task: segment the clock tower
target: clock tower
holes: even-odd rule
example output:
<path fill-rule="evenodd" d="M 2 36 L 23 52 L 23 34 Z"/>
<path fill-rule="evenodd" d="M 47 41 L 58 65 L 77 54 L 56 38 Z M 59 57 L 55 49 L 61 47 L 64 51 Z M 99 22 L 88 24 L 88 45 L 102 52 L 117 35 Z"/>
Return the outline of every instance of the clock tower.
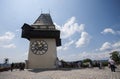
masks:
<path fill-rule="evenodd" d="M 29 40 L 30 41 L 29 48 L 28 60 L 27 64 L 28 66 L 26 67 L 31 68 L 54 68 L 56 67 L 57 53 L 56 47 L 59 46 L 61 46 L 60 31 L 55 28 L 55 25 L 54 25 L 52 20 L 50 14 L 41 14 L 35 22 L 31 25 L 29 25 L 25 23 L 22 27 L 22 38 L 25 38 Z"/>

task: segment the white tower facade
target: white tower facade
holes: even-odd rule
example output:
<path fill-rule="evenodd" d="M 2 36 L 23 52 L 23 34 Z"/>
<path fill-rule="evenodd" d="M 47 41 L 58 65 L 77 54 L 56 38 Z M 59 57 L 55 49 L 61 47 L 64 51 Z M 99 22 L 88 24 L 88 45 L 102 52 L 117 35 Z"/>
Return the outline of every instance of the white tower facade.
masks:
<path fill-rule="evenodd" d="M 24 24 L 22 28 L 22 36 L 23 38 L 27 38 L 30 42 L 29 49 L 28 60 L 28 64 L 27 62 L 28 66 L 26 67 L 34 69 L 37 68 L 56 68 L 56 66 L 57 52 L 56 47 L 61 45 L 60 32 L 60 31 L 55 29 L 55 26 L 52 21 L 50 14 L 41 14 L 36 21 L 32 25 Z"/>

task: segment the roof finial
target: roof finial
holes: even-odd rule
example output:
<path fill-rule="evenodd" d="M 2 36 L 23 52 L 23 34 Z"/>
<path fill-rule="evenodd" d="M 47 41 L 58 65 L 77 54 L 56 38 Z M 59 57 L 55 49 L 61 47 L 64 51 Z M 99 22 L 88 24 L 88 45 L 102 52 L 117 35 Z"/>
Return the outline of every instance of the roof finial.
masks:
<path fill-rule="evenodd" d="M 41 15 L 42 13 L 42 8 L 41 10 Z"/>
<path fill-rule="evenodd" d="M 49 15 L 50 13 L 50 8 L 49 10 Z"/>

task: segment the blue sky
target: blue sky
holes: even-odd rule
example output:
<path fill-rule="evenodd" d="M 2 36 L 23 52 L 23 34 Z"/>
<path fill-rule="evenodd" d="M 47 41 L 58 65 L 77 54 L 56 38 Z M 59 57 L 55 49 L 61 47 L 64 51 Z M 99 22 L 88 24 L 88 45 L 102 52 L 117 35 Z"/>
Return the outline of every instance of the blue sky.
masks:
<path fill-rule="evenodd" d="M 120 51 L 120 1 L 118 0 L 58 0 L 28 0 L 1 0 L 0 3 L 0 55 L 0 62 L 3 62 L 3 59 L 6 57 L 10 59 L 10 62 L 15 61 L 13 62 L 23 61 L 27 59 L 28 52 L 29 48 L 29 41 L 25 39 L 21 38 L 21 28 L 24 23 L 33 24 L 36 19 L 38 18 L 42 10 L 42 13 L 50 13 L 54 23 L 55 24 L 57 29 L 61 30 L 61 32 L 62 46 L 57 48 L 58 59 L 62 59 L 68 61 L 72 61 L 79 60 L 87 58 L 96 59 L 108 59 L 109 57 L 109 53 L 115 50 Z"/>

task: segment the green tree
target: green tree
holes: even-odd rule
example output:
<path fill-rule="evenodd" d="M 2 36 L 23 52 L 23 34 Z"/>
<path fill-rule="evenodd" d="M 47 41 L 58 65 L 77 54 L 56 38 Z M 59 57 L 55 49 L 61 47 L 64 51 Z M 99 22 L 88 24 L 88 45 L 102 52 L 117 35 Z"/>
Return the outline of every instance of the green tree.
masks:
<path fill-rule="evenodd" d="M 112 51 L 114 52 L 110 53 L 112 59 L 118 64 L 120 64 L 120 52 L 118 51 Z"/>
<path fill-rule="evenodd" d="M 83 65 L 81 66 L 85 67 L 89 67 L 90 64 L 92 68 L 93 63 L 92 65 L 92 60 L 88 58 L 86 59 L 85 59 L 82 61 Z"/>
<path fill-rule="evenodd" d="M 92 60 L 90 59 L 85 59 L 84 58 L 83 63 L 89 62 L 92 62 Z"/>

